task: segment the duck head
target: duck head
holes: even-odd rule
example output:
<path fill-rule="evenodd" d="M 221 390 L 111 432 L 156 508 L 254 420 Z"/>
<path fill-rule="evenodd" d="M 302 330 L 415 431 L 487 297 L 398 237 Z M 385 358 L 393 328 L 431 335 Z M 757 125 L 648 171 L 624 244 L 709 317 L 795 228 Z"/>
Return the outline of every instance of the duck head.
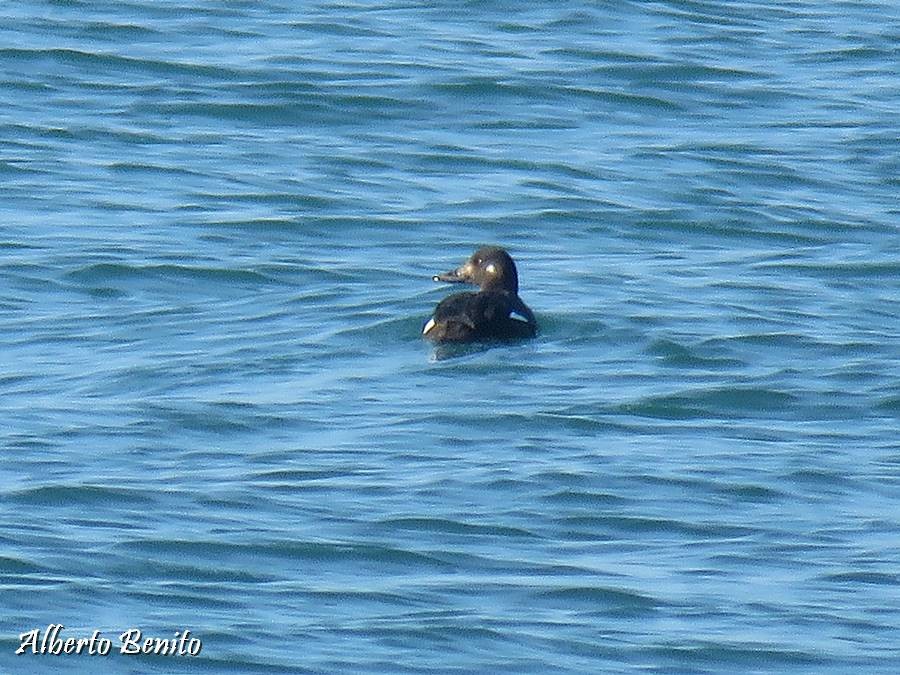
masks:
<path fill-rule="evenodd" d="M 433 281 L 440 281 L 452 283 L 467 283 L 479 286 L 481 291 L 506 291 L 516 295 L 518 291 L 518 280 L 516 267 L 511 257 L 504 249 L 497 247 L 482 247 L 475 252 L 461 267 L 433 277 Z"/>

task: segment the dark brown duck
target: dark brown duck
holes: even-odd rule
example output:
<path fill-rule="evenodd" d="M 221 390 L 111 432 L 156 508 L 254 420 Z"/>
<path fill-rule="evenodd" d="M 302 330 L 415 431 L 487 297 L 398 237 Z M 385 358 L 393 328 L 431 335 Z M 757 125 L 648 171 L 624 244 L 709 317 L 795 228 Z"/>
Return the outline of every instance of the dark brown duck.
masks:
<path fill-rule="evenodd" d="M 423 336 L 435 342 L 466 342 L 495 339 L 502 340 L 519 339 L 533 337 L 537 331 L 537 324 L 533 313 L 518 296 L 518 277 L 516 267 L 512 259 L 504 249 L 497 247 L 483 247 L 478 250 L 458 269 L 434 276 L 432 280 L 453 283 L 469 283 L 479 287 L 479 292 L 462 292 L 447 297 L 438 304 L 432 317 L 423 327 Z"/>

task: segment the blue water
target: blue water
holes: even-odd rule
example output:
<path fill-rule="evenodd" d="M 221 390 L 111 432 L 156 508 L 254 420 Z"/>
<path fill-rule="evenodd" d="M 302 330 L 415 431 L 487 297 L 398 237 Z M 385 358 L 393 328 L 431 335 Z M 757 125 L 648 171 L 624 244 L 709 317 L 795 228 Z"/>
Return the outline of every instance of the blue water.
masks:
<path fill-rule="evenodd" d="M 889 2 L 451 2 L 430 4 L 377 0 L 341 3 L 25 0 L 0 6 L 0 667 L 4 672 L 295 673 L 900 672 L 900 4 Z M 505 245 L 518 261 L 523 298 L 536 312 L 542 331 L 534 341 L 443 351 L 421 340 L 421 327 L 449 287 L 430 281 L 485 243 Z M 21 632 L 64 623 L 64 637 L 116 636 L 131 627 L 164 639 L 186 629 L 203 641 L 200 656 L 15 655 Z"/>

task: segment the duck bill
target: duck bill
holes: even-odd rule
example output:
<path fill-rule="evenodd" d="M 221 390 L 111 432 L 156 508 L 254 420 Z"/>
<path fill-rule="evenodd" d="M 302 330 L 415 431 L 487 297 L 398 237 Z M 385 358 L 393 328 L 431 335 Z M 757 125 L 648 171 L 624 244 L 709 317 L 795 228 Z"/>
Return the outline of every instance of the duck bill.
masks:
<path fill-rule="evenodd" d="M 449 283 L 472 283 L 471 278 L 471 270 L 468 264 L 456 269 L 440 274 L 435 275 L 432 277 L 433 281 L 437 281 Z"/>

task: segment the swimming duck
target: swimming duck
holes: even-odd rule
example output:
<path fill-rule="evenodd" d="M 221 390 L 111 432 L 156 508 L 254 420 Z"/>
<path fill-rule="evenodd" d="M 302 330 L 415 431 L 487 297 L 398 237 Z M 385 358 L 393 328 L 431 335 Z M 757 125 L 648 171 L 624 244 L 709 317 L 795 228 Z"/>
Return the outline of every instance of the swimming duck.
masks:
<path fill-rule="evenodd" d="M 435 342 L 466 342 L 489 339 L 512 339 L 533 337 L 537 331 L 537 323 L 532 312 L 518 296 L 518 279 L 516 267 L 511 257 L 504 249 L 497 247 L 484 247 L 479 249 L 458 269 L 434 276 L 432 280 L 453 283 L 467 283 L 479 286 L 479 292 L 462 292 L 447 297 L 438 304 L 432 317 L 423 327 L 423 336 Z"/>

